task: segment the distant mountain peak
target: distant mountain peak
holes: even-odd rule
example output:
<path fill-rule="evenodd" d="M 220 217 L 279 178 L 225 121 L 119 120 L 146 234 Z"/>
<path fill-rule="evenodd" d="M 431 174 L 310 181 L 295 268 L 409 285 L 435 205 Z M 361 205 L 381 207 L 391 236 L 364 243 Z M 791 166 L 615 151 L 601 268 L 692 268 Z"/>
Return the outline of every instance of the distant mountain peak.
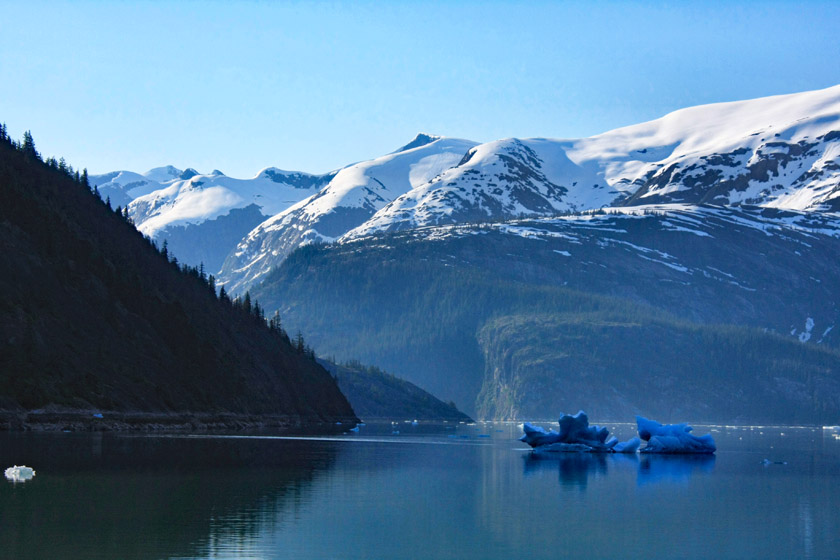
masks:
<path fill-rule="evenodd" d="M 405 145 L 400 148 L 392 153 L 398 153 L 406 151 L 426 145 L 431 143 L 442 138 L 441 136 L 435 135 L 431 135 L 424 133 L 418 133 L 412 141 Z"/>
<path fill-rule="evenodd" d="M 188 168 L 182 172 L 178 177 L 182 180 L 188 180 L 200 174 L 194 169 L 192 168 Z"/>
<path fill-rule="evenodd" d="M 164 166 L 153 168 L 143 174 L 146 178 L 157 181 L 162 181 L 178 179 L 183 171 L 171 165 Z"/>

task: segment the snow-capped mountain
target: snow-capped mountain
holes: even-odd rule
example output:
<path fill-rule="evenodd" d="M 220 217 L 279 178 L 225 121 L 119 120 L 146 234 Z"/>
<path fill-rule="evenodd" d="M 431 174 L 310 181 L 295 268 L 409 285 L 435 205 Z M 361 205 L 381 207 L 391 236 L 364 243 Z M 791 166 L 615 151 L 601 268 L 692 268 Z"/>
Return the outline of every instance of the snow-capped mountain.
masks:
<path fill-rule="evenodd" d="M 190 224 L 194 225 L 226 214 L 233 208 L 243 208 L 255 203 L 260 208 L 263 215 L 272 216 L 316 192 L 327 183 L 331 175 L 313 175 L 267 168 L 251 179 L 234 179 L 216 171 L 210 174 L 199 174 L 190 169 L 182 173 L 179 179 L 170 181 L 157 190 L 134 198 L 129 206 L 129 210 L 140 231 L 154 237 L 162 230 L 168 227 Z"/>
<path fill-rule="evenodd" d="M 840 85 L 822 90 L 686 108 L 656 120 L 581 139 L 505 139 L 479 145 L 470 141 L 422 134 L 392 154 L 351 165 L 327 175 L 313 175 L 266 169 L 251 180 L 231 179 L 216 171 L 206 176 L 165 166 L 141 175 L 123 171 L 92 178 L 104 196 L 110 196 L 113 205 L 129 203 L 130 212 L 141 231 L 159 239 L 167 238 L 175 255 L 193 265 L 202 259 L 211 271 L 221 269 L 220 280 L 236 293 L 255 283 L 297 247 L 312 242 L 342 242 L 381 233 L 435 225 L 499 221 L 525 217 L 544 217 L 608 207 L 660 204 L 698 204 L 758 206 L 812 212 L 840 211 Z"/>
<path fill-rule="evenodd" d="M 840 85 L 823 90 L 681 109 L 657 120 L 607 132 L 597 136 L 579 140 L 511 139 L 484 144 L 471 150 L 457 166 L 386 205 L 369 221 L 349 234 L 348 238 L 427 225 L 508 219 L 523 215 L 543 215 L 623 204 L 680 203 L 765 206 L 797 210 L 839 210 L 840 202 Z"/>
<path fill-rule="evenodd" d="M 202 261 L 208 270 L 215 272 L 220 268 L 224 258 L 245 234 L 265 219 L 318 192 L 336 173 L 317 175 L 266 168 L 250 179 L 231 178 L 217 170 L 203 175 L 192 169 L 180 170 L 171 166 L 153 169 L 143 174 L 121 171 L 90 177 L 91 184 L 96 185 L 103 197 L 109 197 L 113 206 L 127 206 L 131 217 L 139 230 L 152 238 L 167 241 L 171 251 L 183 261 L 196 266 Z"/>
<path fill-rule="evenodd" d="M 611 204 L 622 193 L 608 185 L 602 176 L 577 164 L 569 159 L 561 142 L 541 139 L 505 139 L 477 146 L 466 153 L 458 165 L 404 194 L 385 206 L 364 224 L 348 234 L 348 238 L 366 235 L 372 233 L 451 223 L 481 222 L 512 218 L 527 215 L 549 215 L 601 207 Z"/>
<path fill-rule="evenodd" d="M 221 171 L 215 170 L 208 174 L 201 174 L 190 168 L 183 171 L 171 166 L 153 169 L 141 175 L 130 171 L 121 171 L 91 176 L 91 184 L 97 185 L 101 195 L 110 197 L 113 206 L 128 205 L 131 216 L 140 231 L 154 238 L 166 227 L 195 224 L 224 215 L 232 209 L 256 204 L 266 216 L 274 215 L 316 192 L 327 183 L 334 174 L 317 175 L 266 168 L 250 179 L 238 179 L 226 176 Z"/>
<path fill-rule="evenodd" d="M 98 175 L 91 175 L 89 179 L 92 185 L 96 185 L 102 197 L 110 199 L 112 206 L 126 206 L 134 199 L 162 188 L 166 184 L 178 180 L 186 172 L 171 166 L 165 166 L 152 169 L 142 174 L 129 171 L 116 171 Z"/>
<path fill-rule="evenodd" d="M 265 221 L 252 231 L 226 260 L 222 269 L 221 280 L 234 292 L 254 282 L 281 262 L 292 250 L 305 243 L 334 241 L 354 228 L 363 224 L 380 209 L 397 197 L 421 186 L 462 160 L 466 152 L 477 144 L 471 141 L 419 134 L 412 142 L 390 154 L 343 168 L 334 175 L 326 186 L 316 194 Z"/>

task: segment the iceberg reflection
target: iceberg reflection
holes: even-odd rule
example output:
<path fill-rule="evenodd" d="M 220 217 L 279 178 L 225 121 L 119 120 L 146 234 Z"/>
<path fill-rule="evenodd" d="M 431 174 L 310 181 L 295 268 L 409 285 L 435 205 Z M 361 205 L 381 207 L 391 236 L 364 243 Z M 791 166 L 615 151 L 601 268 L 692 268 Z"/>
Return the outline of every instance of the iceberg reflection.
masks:
<path fill-rule="evenodd" d="M 628 475 L 628 469 L 636 469 L 637 486 L 653 485 L 664 483 L 681 483 L 686 482 L 696 475 L 710 474 L 714 469 L 715 456 L 710 454 L 685 455 L 576 453 L 530 453 L 524 456 L 524 476 L 531 476 L 543 472 L 557 472 L 560 486 L 586 488 L 590 478 L 606 477 L 611 472 L 621 471 Z"/>
<path fill-rule="evenodd" d="M 645 454 L 640 457 L 639 469 L 637 480 L 639 486 L 650 484 L 657 484 L 665 482 L 686 482 L 696 474 L 707 474 L 713 471 L 715 463 L 715 456 L 711 454 L 661 455 Z"/>
<path fill-rule="evenodd" d="M 597 476 L 606 476 L 608 470 L 607 461 L 608 455 L 593 453 L 558 453 L 550 455 L 531 454 L 525 455 L 524 470 L 524 475 L 531 476 L 539 472 L 552 472 L 557 470 L 560 486 L 586 488 L 590 475 Z"/>

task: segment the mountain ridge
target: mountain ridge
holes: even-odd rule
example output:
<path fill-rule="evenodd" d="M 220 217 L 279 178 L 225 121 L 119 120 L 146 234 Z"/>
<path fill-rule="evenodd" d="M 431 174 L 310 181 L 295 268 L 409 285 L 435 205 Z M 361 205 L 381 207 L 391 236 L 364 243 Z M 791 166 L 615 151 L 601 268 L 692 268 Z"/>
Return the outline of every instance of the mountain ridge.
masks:
<path fill-rule="evenodd" d="M 168 187 L 147 192 L 150 187 L 139 184 L 138 175 L 126 175 L 123 192 L 103 185 L 103 194 L 113 191 L 112 202 L 128 201 L 130 214 L 142 231 L 162 240 L 175 227 L 196 229 L 190 241 L 182 243 L 173 235 L 175 255 L 197 266 L 193 240 L 200 239 L 201 224 L 208 219 L 228 219 L 228 211 L 256 203 L 264 220 L 256 224 L 259 215 L 237 224 L 236 232 L 215 245 L 211 270 L 217 271 L 220 282 L 234 292 L 245 292 L 297 247 L 310 243 L 340 242 L 373 233 L 428 226 L 556 215 L 609 207 L 663 204 L 751 205 L 820 212 L 840 211 L 840 85 L 820 90 L 683 108 L 651 121 L 623 127 L 582 139 L 512 138 L 480 144 L 422 133 L 394 152 L 319 176 L 266 168 L 254 178 L 268 180 L 262 188 L 270 190 L 277 177 L 297 195 L 272 205 L 247 195 L 246 181 L 231 183 L 212 205 L 198 201 L 214 198 L 208 194 L 196 198 L 195 192 L 213 190 L 205 175 L 172 180 Z M 170 167 L 152 170 L 168 178 L 184 172 Z M 405 165 L 394 165 L 395 158 L 405 160 Z M 432 154 L 434 146 L 445 147 Z"/>

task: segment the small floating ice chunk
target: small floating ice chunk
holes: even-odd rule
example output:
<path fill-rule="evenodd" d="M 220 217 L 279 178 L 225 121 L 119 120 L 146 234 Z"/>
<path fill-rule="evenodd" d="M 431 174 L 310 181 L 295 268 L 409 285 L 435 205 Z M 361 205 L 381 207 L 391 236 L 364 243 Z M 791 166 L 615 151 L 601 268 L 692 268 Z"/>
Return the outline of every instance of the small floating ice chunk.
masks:
<path fill-rule="evenodd" d="M 692 453 L 713 453 L 717 450 L 715 443 L 710 433 L 700 437 L 690 434 L 692 427 L 684 423 L 668 425 L 664 425 L 637 415 L 637 423 L 640 439 L 647 441 L 646 447 L 641 449 L 641 453 L 665 453 L 669 454 Z"/>
<path fill-rule="evenodd" d="M 35 470 L 29 467 L 16 465 L 5 469 L 5 477 L 12 482 L 24 482 L 32 479 L 35 475 Z"/>
<path fill-rule="evenodd" d="M 553 430 L 547 431 L 542 427 L 533 425 L 526 421 L 523 426 L 524 435 L 519 439 L 534 448 L 544 445 L 549 445 L 560 441 L 558 433 Z"/>
<path fill-rule="evenodd" d="M 634 453 L 638 450 L 641 445 L 641 439 L 638 437 L 634 437 L 629 440 L 624 442 L 617 443 L 612 449 L 617 453 L 625 453 L 629 454 Z"/>

